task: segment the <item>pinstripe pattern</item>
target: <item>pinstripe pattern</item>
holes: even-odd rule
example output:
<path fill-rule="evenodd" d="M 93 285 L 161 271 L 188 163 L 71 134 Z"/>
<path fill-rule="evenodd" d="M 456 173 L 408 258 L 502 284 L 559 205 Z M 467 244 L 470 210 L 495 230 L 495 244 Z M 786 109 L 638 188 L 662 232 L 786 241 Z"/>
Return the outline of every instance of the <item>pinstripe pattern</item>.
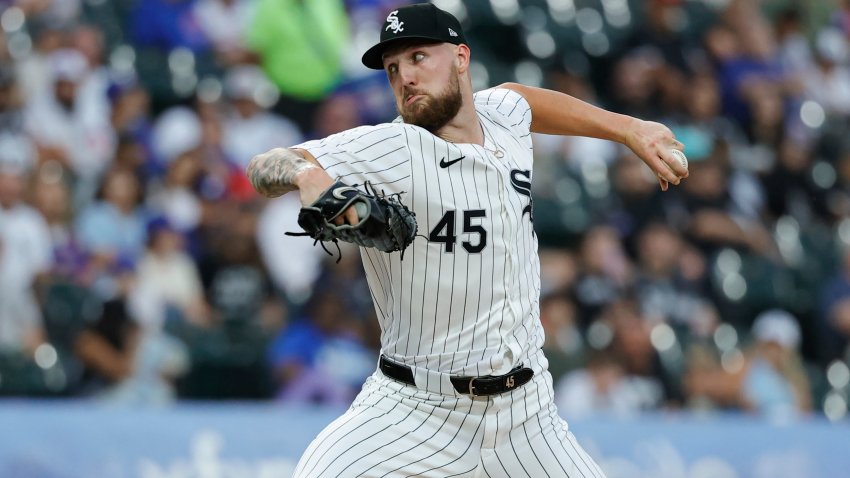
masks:
<path fill-rule="evenodd" d="M 550 400 L 540 398 L 551 390 L 551 376 L 543 371 L 525 386 L 505 394 L 489 398 L 456 397 L 432 393 L 391 380 L 376 372 L 366 383 L 363 390 L 348 411 L 326 428 L 313 442 L 304 454 L 294 476 L 315 478 L 362 477 L 498 477 L 560 478 L 571 477 L 599 478 L 605 475 L 578 444 Z"/>
<path fill-rule="evenodd" d="M 312 152 L 329 174 L 352 184 L 372 183 L 387 193 L 402 193 L 401 200 L 415 212 L 420 234 L 404 255 L 360 249 L 382 334 L 380 351 L 390 359 L 411 366 L 417 387 L 397 383 L 376 370 L 350 409 L 315 438 L 298 465 L 297 477 L 447 477 L 600 477 L 604 474 L 577 444 L 553 405 L 552 385 L 542 353 L 543 333 L 539 318 L 540 271 L 530 203 L 532 156 L 530 105 L 518 94 L 507 89 L 489 89 L 475 94 L 475 103 L 485 138 L 484 145 L 449 143 L 417 127 L 398 122 L 358 128 L 297 146 Z M 526 385 L 506 394 L 474 399 L 456 393 L 448 376 L 503 374 L 521 362 L 534 369 L 535 377 Z"/>

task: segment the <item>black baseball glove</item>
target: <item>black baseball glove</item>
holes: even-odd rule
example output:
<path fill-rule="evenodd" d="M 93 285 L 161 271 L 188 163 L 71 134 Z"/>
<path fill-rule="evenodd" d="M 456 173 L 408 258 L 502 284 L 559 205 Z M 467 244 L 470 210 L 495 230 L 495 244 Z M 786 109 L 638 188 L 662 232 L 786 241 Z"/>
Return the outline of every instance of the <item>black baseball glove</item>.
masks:
<path fill-rule="evenodd" d="M 367 183 L 364 191 L 338 180 L 320 195 L 313 204 L 301 208 L 298 218 L 298 223 L 306 232 L 289 235 L 307 235 L 319 242 L 329 241 L 334 242 L 338 240 L 376 249 L 386 252 L 403 251 L 412 243 L 417 231 L 417 225 L 414 213 L 401 203 L 396 195 L 379 194 Z M 358 214 L 359 223 L 352 225 L 347 224 L 337 225 L 332 221 L 353 205 Z"/>

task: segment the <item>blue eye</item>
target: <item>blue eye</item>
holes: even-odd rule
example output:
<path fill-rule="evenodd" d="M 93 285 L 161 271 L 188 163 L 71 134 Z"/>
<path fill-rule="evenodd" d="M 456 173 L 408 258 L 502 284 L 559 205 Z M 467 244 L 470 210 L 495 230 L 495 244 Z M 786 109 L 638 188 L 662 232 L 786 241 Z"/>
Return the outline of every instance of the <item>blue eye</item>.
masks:
<path fill-rule="evenodd" d="M 421 61 L 425 58 L 425 54 L 420 52 L 414 54 L 414 61 L 419 62 L 417 61 Z"/>

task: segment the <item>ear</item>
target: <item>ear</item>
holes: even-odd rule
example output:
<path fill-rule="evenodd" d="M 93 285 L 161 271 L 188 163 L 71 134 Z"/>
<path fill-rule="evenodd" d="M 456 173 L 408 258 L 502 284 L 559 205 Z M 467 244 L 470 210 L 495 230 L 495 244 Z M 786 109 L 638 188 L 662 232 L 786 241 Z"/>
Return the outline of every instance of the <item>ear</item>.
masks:
<path fill-rule="evenodd" d="M 456 45 L 456 58 L 455 58 L 457 70 L 459 74 L 463 74 L 468 71 L 471 57 L 471 52 L 468 46 L 464 44 Z"/>

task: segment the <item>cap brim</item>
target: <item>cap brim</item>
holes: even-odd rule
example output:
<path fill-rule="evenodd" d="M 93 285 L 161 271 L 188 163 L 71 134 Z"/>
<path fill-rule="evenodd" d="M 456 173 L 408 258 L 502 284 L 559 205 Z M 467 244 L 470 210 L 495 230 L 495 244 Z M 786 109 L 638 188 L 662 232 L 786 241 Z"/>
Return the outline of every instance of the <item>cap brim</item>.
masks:
<path fill-rule="evenodd" d="M 393 38 L 380 42 L 369 49 L 363 54 L 361 61 L 368 68 L 378 70 L 383 70 L 383 55 L 386 50 L 392 46 L 403 41 L 416 40 L 420 40 L 424 42 L 437 42 L 444 43 L 445 39 L 428 36 L 404 36 L 406 37 Z"/>

